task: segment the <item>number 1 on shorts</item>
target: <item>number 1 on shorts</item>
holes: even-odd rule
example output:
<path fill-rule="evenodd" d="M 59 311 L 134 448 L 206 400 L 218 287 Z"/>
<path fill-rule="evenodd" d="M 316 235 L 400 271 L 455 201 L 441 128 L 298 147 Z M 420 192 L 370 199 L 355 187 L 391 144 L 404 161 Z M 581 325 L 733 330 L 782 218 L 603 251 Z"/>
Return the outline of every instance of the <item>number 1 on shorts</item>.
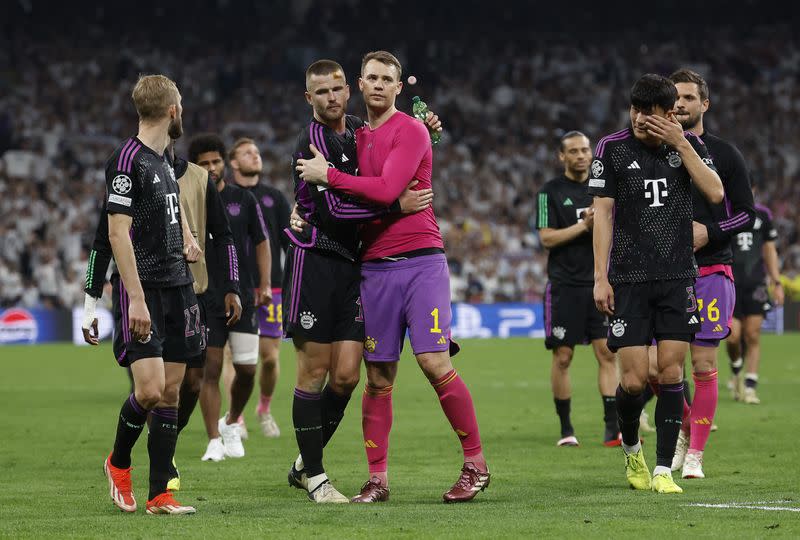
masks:
<path fill-rule="evenodd" d="M 433 320 L 433 326 L 430 330 L 430 333 L 441 334 L 442 332 L 441 328 L 439 328 L 439 309 L 435 308 L 431 313 Z"/>

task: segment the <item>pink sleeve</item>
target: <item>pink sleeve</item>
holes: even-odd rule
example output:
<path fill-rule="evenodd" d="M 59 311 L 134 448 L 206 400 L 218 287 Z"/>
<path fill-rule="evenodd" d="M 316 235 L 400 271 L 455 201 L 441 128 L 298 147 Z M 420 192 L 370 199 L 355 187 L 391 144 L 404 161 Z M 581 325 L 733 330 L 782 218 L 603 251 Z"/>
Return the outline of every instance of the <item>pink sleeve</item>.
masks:
<path fill-rule="evenodd" d="M 396 200 L 412 180 L 430 146 L 430 139 L 426 128 L 421 124 L 417 126 L 412 124 L 404 126 L 396 134 L 393 146 L 382 168 L 382 175 L 378 177 L 354 176 L 343 173 L 333 168 L 329 168 L 327 174 L 328 184 L 332 187 L 360 199 L 382 205 L 389 206 Z"/>

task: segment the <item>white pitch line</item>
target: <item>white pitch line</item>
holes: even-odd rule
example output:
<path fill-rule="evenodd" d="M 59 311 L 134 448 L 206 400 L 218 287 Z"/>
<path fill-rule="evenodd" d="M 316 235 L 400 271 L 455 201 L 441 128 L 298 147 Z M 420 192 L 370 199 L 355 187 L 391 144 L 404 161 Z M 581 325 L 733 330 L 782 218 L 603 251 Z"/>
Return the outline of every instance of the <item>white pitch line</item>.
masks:
<path fill-rule="evenodd" d="M 712 508 L 735 509 L 750 509 L 772 511 L 781 511 L 800 512 L 800 508 L 794 507 L 784 507 L 762 506 L 758 506 L 747 504 L 738 503 L 728 504 L 717 504 L 696 503 L 685 505 L 686 506 L 695 507 Z"/>

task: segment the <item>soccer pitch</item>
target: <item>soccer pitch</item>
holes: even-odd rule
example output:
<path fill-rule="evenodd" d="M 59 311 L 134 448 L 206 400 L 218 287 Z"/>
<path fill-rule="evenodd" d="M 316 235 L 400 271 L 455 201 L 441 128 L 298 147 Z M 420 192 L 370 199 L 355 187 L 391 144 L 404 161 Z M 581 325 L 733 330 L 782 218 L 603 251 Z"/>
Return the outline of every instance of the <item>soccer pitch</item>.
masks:
<path fill-rule="evenodd" d="M 287 342 L 282 351 L 282 375 L 272 406 L 283 435 L 278 439 L 264 439 L 259 432 L 252 399 L 245 414 L 251 433 L 246 458 L 215 463 L 200 462 L 206 441 L 199 408 L 180 438 L 176 457 L 183 481 L 178 500 L 198 507 L 195 516 L 148 516 L 143 512 L 147 493 L 146 434 L 141 437 L 133 453 L 134 488 L 141 509 L 134 515 L 121 514 L 110 500 L 101 465 L 113 442 L 117 414 L 128 388 L 127 376 L 115 363 L 109 345 L 93 348 L 64 345 L 0 348 L 4 374 L 0 385 L 2 490 L 0 494 L 0 537 L 155 537 L 394 538 L 617 537 L 624 535 L 711 537 L 800 537 L 800 468 L 798 399 L 800 334 L 764 337 L 758 407 L 733 402 L 724 386 L 729 372 L 723 352 L 717 432 L 712 433 L 706 453 L 705 480 L 678 480 L 686 492 L 678 496 L 628 490 L 621 449 L 602 447 L 602 405 L 596 386 L 596 365 L 589 348 L 579 347 L 572 367 L 573 421 L 582 447 L 557 449 L 558 426 L 549 385 L 550 359 L 540 339 L 466 340 L 454 364 L 473 392 L 486 456 L 493 475 L 490 487 L 470 504 L 443 505 L 440 495 L 456 481 L 462 461 L 459 443 L 442 413 L 432 389 L 406 350 L 394 392 L 394 422 L 389 459 L 391 501 L 375 505 L 313 505 L 302 492 L 287 486 L 286 473 L 297 452 L 291 424 L 294 354 Z M 356 494 L 368 475 L 360 430 L 361 381 L 341 426 L 325 453 L 325 465 L 335 486 L 347 495 Z M 645 434 L 645 451 L 649 466 L 655 465 L 655 436 Z"/>

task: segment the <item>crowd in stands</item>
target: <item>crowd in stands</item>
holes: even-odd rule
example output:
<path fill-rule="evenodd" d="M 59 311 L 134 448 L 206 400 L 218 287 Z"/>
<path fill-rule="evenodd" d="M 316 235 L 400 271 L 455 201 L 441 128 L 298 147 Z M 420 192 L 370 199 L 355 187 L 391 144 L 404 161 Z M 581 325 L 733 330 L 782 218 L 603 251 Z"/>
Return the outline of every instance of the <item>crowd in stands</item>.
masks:
<path fill-rule="evenodd" d="M 119 142 L 136 132 L 136 116 L 129 93 L 139 73 L 164 73 L 176 80 L 183 95 L 185 137 L 175 147 L 180 155 L 193 133 L 219 131 L 227 142 L 244 135 L 255 138 L 262 152 L 265 179 L 293 198 L 289 156 L 297 134 L 311 114 L 303 96 L 305 66 L 319 57 L 337 58 L 345 68 L 353 95 L 348 112 L 365 116 L 356 81 L 362 53 L 377 48 L 391 48 L 420 83 L 405 88 L 397 105 L 410 112 L 410 97 L 418 93 L 444 121 L 444 138 L 434 151 L 434 205 L 450 259 L 453 300 L 475 302 L 538 301 L 546 283 L 546 254 L 534 230 L 535 196 L 544 182 L 562 172 L 557 157 L 559 135 L 578 128 L 594 141 L 628 125 L 627 97 L 631 83 L 644 72 L 668 73 L 686 65 L 704 74 L 711 88 L 711 107 L 706 116 L 706 128 L 738 144 L 761 188 L 757 200 L 771 209 L 779 232 L 778 249 L 784 274 L 791 279 L 800 274 L 800 146 L 796 121 L 800 112 L 800 39 L 789 24 L 721 26 L 697 36 L 690 27 L 631 32 L 557 33 L 543 29 L 524 36 L 492 29 L 465 35 L 443 25 L 438 39 L 407 39 L 417 2 L 389 2 L 376 6 L 378 21 L 393 21 L 402 8 L 401 23 L 387 26 L 380 43 L 355 30 L 376 22 L 358 9 L 358 0 L 339 0 L 318 4 L 298 1 L 276 9 L 271 3 L 255 3 L 251 13 L 236 12 L 236 3 L 206 0 L 182 6 L 186 10 L 216 7 L 216 26 L 201 23 L 191 28 L 145 24 L 150 12 L 137 9 L 128 21 L 118 21 L 101 10 L 81 21 L 79 34 L 54 32 L 41 39 L 56 23 L 20 11 L 16 19 L 31 18 L 28 24 L 0 23 L 0 55 L 0 306 L 71 306 L 81 304 L 86 261 L 103 197 L 105 160 Z M 165 6 L 160 16 L 169 20 L 174 6 Z M 346 19 L 351 31 L 332 23 Z"/>

